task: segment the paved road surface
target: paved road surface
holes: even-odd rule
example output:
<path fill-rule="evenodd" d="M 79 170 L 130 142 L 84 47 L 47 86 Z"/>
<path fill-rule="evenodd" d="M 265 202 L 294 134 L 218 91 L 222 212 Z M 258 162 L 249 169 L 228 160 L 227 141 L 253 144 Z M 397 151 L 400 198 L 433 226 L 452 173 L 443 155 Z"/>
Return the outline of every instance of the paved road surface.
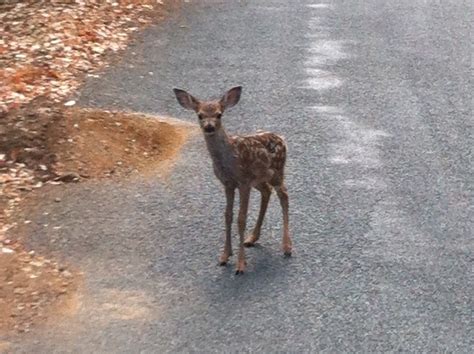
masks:
<path fill-rule="evenodd" d="M 56 252 L 81 267 L 86 276 L 78 314 L 25 336 L 13 346 L 20 352 L 233 352 L 237 351 L 330 352 L 376 351 L 473 352 L 472 136 L 471 7 L 468 1 L 340 1 L 246 1 L 192 1 L 181 13 L 155 28 L 150 28 L 126 54 L 124 60 L 99 79 L 91 79 L 82 92 L 81 105 L 170 114 L 189 121 L 195 118 L 177 105 L 171 89 L 180 86 L 203 98 L 219 94 L 236 83 L 245 86 L 241 103 L 224 117 L 229 131 L 245 133 L 261 128 L 283 133 L 289 142 L 288 183 L 291 201 L 291 226 L 295 244 L 294 258 L 284 260 L 279 249 L 282 228 L 280 210 L 273 196 L 260 246 L 248 251 L 249 269 L 244 277 L 234 277 L 232 267 L 218 268 L 216 260 L 223 242 L 223 193 L 213 174 L 201 135 L 188 143 L 169 183 L 152 180 L 121 184 L 99 183 L 77 185 L 62 197 L 62 203 L 45 202 L 50 215 L 37 214 L 34 247 L 45 247 L 51 242 Z M 40 225 L 61 222 L 62 230 L 50 230 Z M 258 198 L 252 198 L 254 221 Z"/>

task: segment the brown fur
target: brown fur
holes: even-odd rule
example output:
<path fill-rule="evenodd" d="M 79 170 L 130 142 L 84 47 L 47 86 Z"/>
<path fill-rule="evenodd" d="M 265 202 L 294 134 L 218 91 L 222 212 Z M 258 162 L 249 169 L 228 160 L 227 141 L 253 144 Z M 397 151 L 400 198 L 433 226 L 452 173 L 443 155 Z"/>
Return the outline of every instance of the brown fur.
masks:
<path fill-rule="evenodd" d="M 185 108 L 193 110 L 198 114 L 200 126 L 203 131 L 208 149 L 212 159 L 215 174 L 225 187 L 227 204 L 225 215 L 226 227 L 226 236 L 224 250 L 220 258 L 220 264 L 225 265 L 232 254 L 231 245 L 231 229 L 235 189 L 239 189 L 240 206 L 238 222 L 240 241 L 238 260 L 236 274 L 243 274 L 245 267 L 245 261 L 244 246 L 252 247 L 259 238 L 261 228 L 270 197 L 272 189 L 276 190 L 283 212 L 283 222 L 284 226 L 282 247 L 285 255 L 290 257 L 292 250 L 292 243 L 289 233 L 288 196 L 284 180 L 284 169 L 286 160 L 287 148 L 285 141 L 281 136 L 268 132 L 260 132 L 256 134 L 247 136 L 228 136 L 223 128 L 221 120 L 223 112 L 236 104 L 240 100 L 241 87 L 235 87 L 227 92 L 219 101 L 200 101 L 184 91 L 178 89 L 174 90 L 179 103 Z M 252 187 L 260 191 L 262 196 L 260 210 L 256 225 L 252 233 L 245 239 L 244 237 L 250 191 Z"/>

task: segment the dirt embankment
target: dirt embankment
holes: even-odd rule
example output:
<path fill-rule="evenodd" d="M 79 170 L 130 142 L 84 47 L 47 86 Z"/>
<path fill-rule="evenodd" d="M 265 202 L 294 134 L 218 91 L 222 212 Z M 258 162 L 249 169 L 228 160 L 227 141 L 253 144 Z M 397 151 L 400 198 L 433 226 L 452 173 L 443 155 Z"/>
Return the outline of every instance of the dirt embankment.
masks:
<path fill-rule="evenodd" d="M 136 173 L 144 174 L 152 172 L 163 176 L 167 174 L 181 146 L 189 134 L 191 125 L 139 113 L 114 112 L 91 109 L 73 109 L 66 112 L 60 127 L 56 126 L 53 133 L 49 135 L 56 155 L 59 161 L 56 165 L 56 171 L 65 178 L 77 171 L 78 178 L 100 178 L 114 176 L 126 176 Z"/>

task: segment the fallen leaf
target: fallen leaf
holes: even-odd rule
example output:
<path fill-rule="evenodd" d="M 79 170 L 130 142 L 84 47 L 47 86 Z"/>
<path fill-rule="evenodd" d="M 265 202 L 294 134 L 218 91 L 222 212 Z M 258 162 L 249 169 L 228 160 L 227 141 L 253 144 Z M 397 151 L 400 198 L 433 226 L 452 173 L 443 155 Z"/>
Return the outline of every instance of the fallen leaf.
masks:
<path fill-rule="evenodd" d="M 65 103 L 64 102 L 64 106 L 70 107 L 71 106 L 72 106 L 76 104 L 76 101 L 72 100 L 69 101 Z"/>

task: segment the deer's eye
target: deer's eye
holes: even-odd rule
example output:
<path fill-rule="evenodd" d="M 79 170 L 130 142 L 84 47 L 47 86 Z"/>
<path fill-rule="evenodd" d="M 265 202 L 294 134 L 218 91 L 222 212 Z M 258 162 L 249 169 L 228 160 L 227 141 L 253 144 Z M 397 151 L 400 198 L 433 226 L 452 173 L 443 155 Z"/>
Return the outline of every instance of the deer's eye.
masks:
<path fill-rule="evenodd" d="M 199 120 L 205 119 L 203 118 L 205 117 L 201 114 L 198 115 Z"/>
<path fill-rule="evenodd" d="M 217 114 L 216 118 L 219 119 L 221 119 L 222 115 L 223 114 Z"/>

